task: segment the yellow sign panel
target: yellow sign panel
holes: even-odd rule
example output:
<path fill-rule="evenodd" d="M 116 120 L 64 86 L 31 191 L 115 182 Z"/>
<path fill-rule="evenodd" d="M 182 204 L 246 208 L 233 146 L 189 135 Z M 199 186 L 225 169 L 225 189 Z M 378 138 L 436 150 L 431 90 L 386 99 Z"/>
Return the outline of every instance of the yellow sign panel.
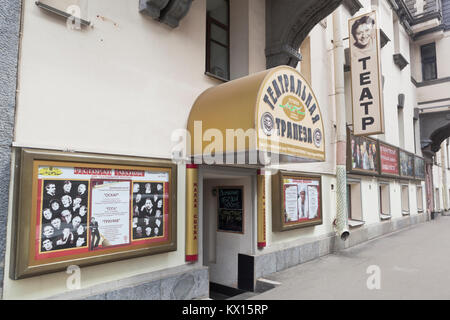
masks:
<path fill-rule="evenodd" d="M 260 151 L 269 151 L 292 156 L 317 160 L 325 160 L 325 150 L 323 122 L 318 102 L 310 86 L 302 76 L 294 69 L 287 67 L 275 69 L 265 80 L 260 90 L 258 101 L 257 120 L 258 146 Z"/>

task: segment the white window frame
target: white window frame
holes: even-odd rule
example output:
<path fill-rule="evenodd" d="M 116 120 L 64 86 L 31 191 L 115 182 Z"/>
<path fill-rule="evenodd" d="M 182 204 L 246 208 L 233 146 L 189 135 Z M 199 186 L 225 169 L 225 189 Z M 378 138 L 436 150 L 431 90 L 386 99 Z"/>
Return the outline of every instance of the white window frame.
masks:
<path fill-rule="evenodd" d="M 405 216 L 410 215 L 410 204 L 409 199 L 410 201 L 409 188 L 409 184 L 403 183 L 400 186 L 401 203 L 401 207 L 402 215 Z M 405 210 L 404 203 L 404 196 L 403 192 L 405 187 L 407 192 L 406 194 L 406 198 L 407 210 Z"/>
<path fill-rule="evenodd" d="M 392 216 L 391 214 L 390 183 L 386 181 L 378 181 L 378 191 L 377 189 L 378 196 L 379 216 L 381 221 L 383 221 L 390 220 Z M 382 188 L 387 188 L 387 200 L 386 202 L 388 205 L 388 212 L 383 212 L 383 203 L 386 203 L 383 200 L 383 191 L 379 189 Z"/>
<path fill-rule="evenodd" d="M 359 227 L 365 224 L 363 212 L 362 199 L 362 189 L 361 180 L 353 179 L 347 179 L 347 187 L 350 186 L 350 195 L 346 196 L 350 198 L 350 203 L 347 203 L 348 208 L 347 209 L 348 221 L 349 227 L 354 228 Z M 359 196 L 359 205 L 360 219 L 355 219 L 351 217 L 352 209 L 352 208 L 356 208 L 353 206 L 358 206 L 358 204 L 356 200 L 355 199 L 355 194 L 351 191 L 354 190 L 358 190 Z"/>
<path fill-rule="evenodd" d="M 416 191 L 417 205 L 417 209 L 418 213 L 420 213 L 424 212 L 424 208 L 423 193 L 423 188 L 421 184 L 419 185 L 420 184 L 416 185 Z M 420 190 L 420 198 L 419 195 L 419 188 Z M 422 206 L 419 206 L 419 202 L 421 205 Z M 419 201 L 420 199 L 420 202 Z"/>

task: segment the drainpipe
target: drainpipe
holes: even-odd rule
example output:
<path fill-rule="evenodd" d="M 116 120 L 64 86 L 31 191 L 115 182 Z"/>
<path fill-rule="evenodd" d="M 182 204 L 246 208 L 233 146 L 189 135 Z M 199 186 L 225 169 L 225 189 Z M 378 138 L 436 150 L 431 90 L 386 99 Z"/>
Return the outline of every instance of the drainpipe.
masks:
<path fill-rule="evenodd" d="M 448 198 L 447 183 L 446 166 L 445 155 L 446 145 L 444 141 L 441 145 L 441 166 L 443 190 L 442 194 L 443 196 L 443 207 L 444 205 L 443 211 L 445 211 L 449 209 L 448 202 Z"/>
<path fill-rule="evenodd" d="M 342 31 L 341 14 L 341 9 L 340 7 L 333 12 L 334 64 L 335 88 L 336 120 L 336 171 L 336 221 L 335 226 L 337 234 L 343 241 L 349 237 L 347 210 L 347 195 L 346 172 L 346 121 L 345 98 L 344 69 L 345 60 Z"/>

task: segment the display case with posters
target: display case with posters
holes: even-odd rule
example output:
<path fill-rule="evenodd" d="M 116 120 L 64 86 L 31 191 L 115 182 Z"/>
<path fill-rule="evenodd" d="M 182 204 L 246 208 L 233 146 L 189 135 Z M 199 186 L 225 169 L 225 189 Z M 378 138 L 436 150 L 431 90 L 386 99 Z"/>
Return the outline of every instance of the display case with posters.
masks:
<path fill-rule="evenodd" d="M 284 231 L 299 228 L 322 224 L 322 205 L 321 182 L 321 177 L 315 175 L 294 173 L 282 171 L 272 177 L 272 217 L 273 231 Z"/>
<path fill-rule="evenodd" d="M 405 151 L 400 149 L 399 154 L 399 158 L 400 176 L 403 178 L 413 179 L 414 177 L 414 154 Z"/>
<path fill-rule="evenodd" d="M 379 152 L 377 140 L 365 137 L 366 136 L 354 136 L 348 130 L 347 157 L 347 170 L 349 173 L 370 175 L 379 175 Z"/>
<path fill-rule="evenodd" d="M 64 270 L 70 265 L 84 266 L 176 250 L 176 165 L 169 161 L 154 160 L 142 158 L 99 155 L 38 150 L 22 149 L 15 152 L 19 172 L 15 172 L 14 231 L 14 256 L 12 260 L 11 277 L 15 279 Z"/>
<path fill-rule="evenodd" d="M 415 179 L 420 180 L 425 180 L 425 162 L 423 158 L 415 155 L 414 158 L 414 165 Z"/>
<path fill-rule="evenodd" d="M 399 149 L 396 147 L 380 141 L 378 141 L 379 161 L 380 175 L 384 176 L 393 177 L 398 177 L 400 173 L 399 164 Z"/>

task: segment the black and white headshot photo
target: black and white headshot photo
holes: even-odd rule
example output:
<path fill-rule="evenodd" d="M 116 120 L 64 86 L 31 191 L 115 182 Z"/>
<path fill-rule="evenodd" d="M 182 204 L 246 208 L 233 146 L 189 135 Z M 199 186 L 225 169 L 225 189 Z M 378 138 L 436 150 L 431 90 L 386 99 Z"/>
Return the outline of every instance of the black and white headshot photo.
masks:
<path fill-rule="evenodd" d="M 41 251 L 46 252 L 64 249 L 78 248 L 87 246 L 87 220 L 88 216 L 87 212 L 88 198 L 88 181 L 66 180 L 43 180 L 43 193 L 40 216 L 41 230 Z"/>
<path fill-rule="evenodd" d="M 375 20 L 370 16 L 367 15 L 362 17 L 354 22 L 351 28 L 352 44 L 352 52 L 359 54 L 372 51 L 375 45 L 376 41 L 375 37 L 376 33 Z"/>
<path fill-rule="evenodd" d="M 163 235 L 163 222 L 164 202 L 163 204 L 164 192 L 163 183 L 149 182 L 133 182 L 133 238 L 134 240 L 151 238 L 161 236 Z"/>

